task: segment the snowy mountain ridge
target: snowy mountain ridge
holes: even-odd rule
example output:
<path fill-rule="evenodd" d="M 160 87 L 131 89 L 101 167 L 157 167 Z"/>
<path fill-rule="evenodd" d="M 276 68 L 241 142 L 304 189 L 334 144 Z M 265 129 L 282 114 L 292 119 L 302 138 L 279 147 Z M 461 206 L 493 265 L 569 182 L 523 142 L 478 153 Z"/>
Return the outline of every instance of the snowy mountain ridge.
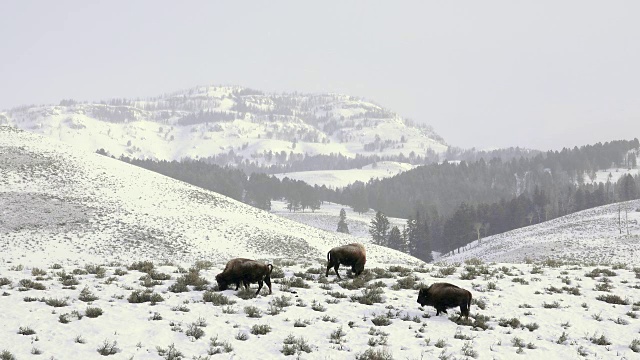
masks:
<path fill-rule="evenodd" d="M 89 151 L 95 151 L 100 148 L 117 157 L 121 155 L 164 160 L 197 159 L 226 155 L 230 161 L 250 161 L 265 165 L 284 163 L 293 155 L 340 154 L 349 157 L 360 155 L 399 156 L 422 156 L 440 153 L 448 148 L 443 139 L 428 126 L 416 124 L 378 105 L 350 96 L 338 94 L 269 94 L 236 86 L 202 86 L 183 91 L 143 100 L 115 99 L 98 103 L 80 103 L 73 100 L 64 100 L 57 105 L 22 106 L 0 113 L 0 124 L 7 124 L 65 142 Z"/>

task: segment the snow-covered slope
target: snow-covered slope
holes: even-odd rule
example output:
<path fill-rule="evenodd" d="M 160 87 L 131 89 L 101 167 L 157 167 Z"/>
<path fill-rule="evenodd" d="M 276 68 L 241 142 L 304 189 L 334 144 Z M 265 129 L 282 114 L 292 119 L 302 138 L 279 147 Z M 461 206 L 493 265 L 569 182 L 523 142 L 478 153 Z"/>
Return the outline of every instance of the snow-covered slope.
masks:
<path fill-rule="evenodd" d="M 450 266 L 444 263 L 427 265 L 400 253 L 367 244 L 368 260 L 365 272 L 357 279 L 337 280 L 332 271 L 328 279 L 324 276 L 326 249 L 340 243 L 362 240 L 367 214 L 358 217 L 349 211 L 347 219 L 355 238 L 303 225 L 118 161 L 12 128 L 0 126 L 0 355 L 1 359 L 47 358 L 68 359 L 131 359 L 278 359 L 290 355 L 302 359 L 476 359 L 636 358 L 640 352 L 640 270 L 630 265 L 594 266 L 545 262 L 534 264 L 484 264 L 476 260 Z M 251 256 L 273 261 L 273 295 L 264 290 L 254 298 L 255 284 L 246 292 L 218 291 L 214 279 L 230 256 Z M 433 307 L 420 308 L 416 302 L 419 286 L 446 280 L 473 292 L 470 321 L 456 322 L 457 309 L 448 310 L 451 317 L 435 315 Z M 632 239 L 611 235 L 611 208 L 600 208 L 601 215 L 583 212 L 582 219 L 565 219 L 555 226 L 546 225 L 553 237 L 584 237 L 581 232 L 606 235 L 609 242 Z M 632 262 L 633 252 L 626 258 L 610 257 L 611 247 L 585 248 L 595 257 Z M 141 260 L 154 261 L 154 272 L 147 266 L 131 266 Z M 325 208 L 327 215 L 339 212 L 337 204 Z M 638 235 L 637 222 L 629 230 Z M 630 214 L 630 220 L 638 220 L 636 213 Z"/>
<path fill-rule="evenodd" d="M 618 262 L 638 264 L 640 260 L 640 199 L 618 204 L 613 204 L 585 210 L 535 225 L 514 230 L 482 239 L 480 244 L 476 241 L 468 245 L 467 249 L 458 254 L 443 256 L 442 261 L 458 261 L 475 257 L 488 261 L 509 262 L 522 262 L 528 259 L 538 260 L 550 258 L 583 262 L 608 263 Z"/>
<path fill-rule="evenodd" d="M 65 144 L 6 126 L 0 126 L 0 249 L 0 262 L 19 258 L 28 254 L 30 262 L 48 262 L 69 259 L 92 261 L 108 258 L 115 260 L 151 259 L 162 260 L 227 259 L 233 256 L 259 257 L 268 259 L 298 257 L 325 258 L 328 248 L 357 240 L 353 237 L 317 229 L 273 215 L 222 196 L 94 153 L 84 152 Z M 411 262 L 417 260 L 403 254 L 367 245 L 371 261 Z"/>
<path fill-rule="evenodd" d="M 402 172 L 413 169 L 415 166 L 407 163 L 403 163 L 387 161 L 383 161 L 365 166 L 360 169 L 316 171 L 311 171 L 284 173 L 274 175 L 280 179 L 287 177 L 293 180 L 300 180 L 312 186 L 316 185 L 320 186 L 324 185 L 329 188 L 341 188 L 358 181 L 366 183 L 371 179 L 392 177 Z"/>
<path fill-rule="evenodd" d="M 88 151 L 95 151 L 101 148 L 113 155 L 172 160 L 204 158 L 222 154 L 236 156 L 262 164 L 276 164 L 284 162 L 290 154 L 341 154 L 347 157 L 362 155 L 408 155 L 424 156 L 428 150 L 439 154 L 447 149 L 443 139 L 427 126 L 418 126 L 375 104 L 346 95 L 334 94 L 305 95 L 301 94 L 268 94 L 235 86 L 205 86 L 146 100 L 132 100 L 118 99 L 100 103 L 79 103 L 69 100 L 61 101 L 60 105 L 22 106 L 0 113 L 0 124 L 10 124 L 19 128 L 72 144 Z"/>
<path fill-rule="evenodd" d="M 606 184 L 608 182 L 614 184 L 618 182 L 622 176 L 628 175 L 635 176 L 640 173 L 640 169 L 610 168 L 612 169 L 600 170 L 596 172 L 592 182 L 597 184 L 600 183 Z M 592 180 L 587 176 L 585 176 L 586 180 Z"/>
<path fill-rule="evenodd" d="M 640 357 L 640 270 L 625 266 L 586 266 L 551 263 L 535 264 L 483 264 L 476 262 L 454 266 L 432 265 L 418 267 L 384 266 L 376 268 L 369 266 L 360 279 L 337 281 L 333 273 L 326 279 L 321 264 L 313 262 L 283 262 L 275 264 L 279 274 L 274 276 L 273 293 L 264 292 L 252 299 L 256 284 L 248 292 L 216 291 L 213 279 L 225 264 L 200 264 L 199 277 L 212 282 L 199 287 L 188 286 L 181 292 L 171 291 L 186 274 L 177 264 L 155 264 L 153 275 L 164 279 L 154 282 L 131 263 L 118 263 L 107 257 L 92 266 L 70 263 L 51 263 L 41 267 L 30 265 L 28 256 L 0 264 L 0 304 L 2 324 L 0 328 L 0 356 L 4 359 L 105 359 L 126 359 L 411 359 L 635 359 Z M 432 307 L 419 308 L 417 286 L 442 281 L 452 283 L 471 291 L 473 297 L 469 321 L 456 322 L 458 308 L 438 316 Z M 146 290 L 153 294 L 155 302 L 142 302 L 138 294 Z"/>
<path fill-rule="evenodd" d="M 308 225 L 321 229 L 329 231 L 336 231 L 341 209 L 345 209 L 346 221 L 350 235 L 360 239 L 359 242 L 371 242 L 371 236 L 369 233 L 369 227 L 376 213 L 374 210 L 370 210 L 365 213 L 358 213 L 353 211 L 350 207 L 338 204 L 328 202 L 324 202 L 320 209 L 313 212 L 309 211 L 299 211 L 293 212 L 288 210 L 286 202 L 278 201 L 272 201 L 272 208 L 271 213 Z M 396 226 L 401 230 L 406 224 L 406 219 L 389 217 L 390 228 Z"/>

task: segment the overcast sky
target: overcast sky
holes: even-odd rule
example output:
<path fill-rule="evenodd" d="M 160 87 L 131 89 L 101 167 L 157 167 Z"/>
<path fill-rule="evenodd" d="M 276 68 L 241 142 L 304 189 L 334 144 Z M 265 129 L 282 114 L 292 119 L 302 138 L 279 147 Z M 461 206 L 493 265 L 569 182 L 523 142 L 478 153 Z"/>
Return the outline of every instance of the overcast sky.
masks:
<path fill-rule="evenodd" d="M 640 1 L 468 1 L 384 1 L 257 1 L 253 2 L 67 1 L 2 1 L 0 7 L 0 110 L 24 104 L 56 103 L 67 98 L 90 101 L 120 97 L 148 97 L 205 84 L 234 84 L 266 91 L 337 92 L 366 98 L 415 121 L 430 124 L 449 144 L 465 148 L 488 148 L 517 146 L 548 150 L 640 136 Z"/>

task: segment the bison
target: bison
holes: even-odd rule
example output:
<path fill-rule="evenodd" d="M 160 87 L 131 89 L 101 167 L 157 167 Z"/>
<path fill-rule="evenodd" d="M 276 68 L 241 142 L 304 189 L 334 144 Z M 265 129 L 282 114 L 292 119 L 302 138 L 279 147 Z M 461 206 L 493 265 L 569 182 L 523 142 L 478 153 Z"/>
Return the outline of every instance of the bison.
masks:
<path fill-rule="evenodd" d="M 272 293 L 271 281 L 270 276 L 274 266 L 270 264 L 266 264 L 253 260 L 240 258 L 236 258 L 229 261 L 224 271 L 216 276 L 216 280 L 220 290 L 226 290 L 230 284 L 236 284 L 236 291 L 241 283 L 248 289 L 249 284 L 257 282 L 259 286 L 256 295 L 258 294 L 263 286 L 263 282 L 266 283 L 269 289 L 269 294 Z"/>
<path fill-rule="evenodd" d="M 243 258 L 235 258 L 233 259 L 228 261 L 223 272 L 223 273 L 227 273 L 232 270 L 231 269 L 235 267 L 239 264 L 241 264 L 248 261 L 252 261 L 254 260 Z M 235 285 L 236 285 L 236 289 L 234 290 L 238 290 L 241 283 L 246 288 L 248 288 L 250 284 L 247 282 L 243 282 L 242 279 L 236 278 Z M 222 275 L 223 274 L 219 274 L 216 278 L 216 279 L 220 285 L 220 280 L 218 280 L 218 276 Z M 225 283 L 225 289 L 221 289 L 224 290 L 228 287 Z"/>
<path fill-rule="evenodd" d="M 442 312 L 447 313 L 446 309 L 459 306 L 461 314 L 458 318 L 459 319 L 463 316 L 468 319 L 472 297 L 470 292 L 455 285 L 447 283 L 435 283 L 427 288 L 422 288 L 420 289 L 417 301 L 421 306 L 429 305 L 434 307 L 437 311 L 437 316 Z"/>
<path fill-rule="evenodd" d="M 353 243 L 346 245 L 332 248 L 327 255 L 328 264 L 327 265 L 326 277 L 328 277 L 331 267 L 333 267 L 338 278 L 341 279 L 338 271 L 340 264 L 351 266 L 354 273 L 357 276 L 363 272 L 366 261 L 366 252 L 364 246 L 358 243 Z"/>

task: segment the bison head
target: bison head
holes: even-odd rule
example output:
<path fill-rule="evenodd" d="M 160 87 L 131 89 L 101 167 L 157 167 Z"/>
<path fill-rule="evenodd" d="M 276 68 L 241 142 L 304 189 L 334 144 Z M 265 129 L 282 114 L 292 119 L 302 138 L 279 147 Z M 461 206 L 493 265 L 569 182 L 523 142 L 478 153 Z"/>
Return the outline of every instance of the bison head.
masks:
<path fill-rule="evenodd" d="M 227 289 L 229 284 L 226 280 L 222 274 L 218 274 L 217 276 L 216 274 L 216 280 L 220 291 L 223 291 Z"/>
<path fill-rule="evenodd" d="M 428 305 L 429 301 L 429 295 L 428 288 L 421 288 L 418 296 L 417 302 L 422 306 Z"/>

